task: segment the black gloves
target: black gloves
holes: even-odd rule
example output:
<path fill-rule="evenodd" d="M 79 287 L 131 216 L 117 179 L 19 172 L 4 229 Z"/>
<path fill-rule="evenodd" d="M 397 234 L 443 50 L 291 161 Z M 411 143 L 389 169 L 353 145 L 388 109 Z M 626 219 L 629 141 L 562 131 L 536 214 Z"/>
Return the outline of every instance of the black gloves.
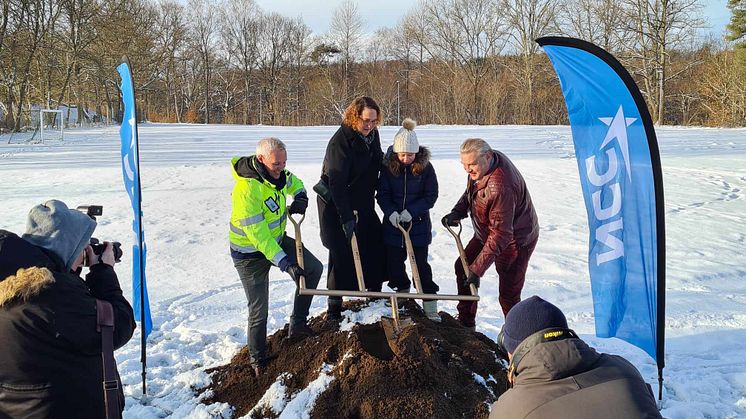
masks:
<path fill-rule="evenodd" d="M 300 276 L 306 276 L 305 271 L 296 263 L 292 262 L 288 256 L 284 256 L 280 261 L 277 266 L 284 272 L 288 273 L 295 282 L 299 284 Z"/>
<path fill-rule="evenodd" d="M 456 213 L 452 212 L 443 217 L 441 221 L 444 226 L 449 226 L 453 227 L 458 226 L 459 222 L 461 218 Z"/>
<path fill-rule="evenodd" d="M 289 214 L 305 214 L 306 210 L 308 206 L 308 199 L 307 195 L 303 192 L 296 194 L 289 208 Z"/>
<path fill-rule="evenodd" d="M 467 288 L 471 285 L 469 284 L 474 284 L 476 288 L 479 288 L 480 284 L 480 277 L 478 276 L 474 273 L 470 273 L 470 274 L 464 282 L 464 284 Z"/>
<path fill-rule="evenodd" d="M 306 276 L 306 274 L 304 270 L 296 263 L 291 263 L 287 268 L 286 272 L 288 273 L 296 284 L 298 284 L 301 276 Z"/>
<path fill-rule="evenodd" d="M 351 239 L 356 227 L 356 221 L 353 219 L 347 221 L 342 224 L 342 228 L 346 238 L 349 242 Z"/>

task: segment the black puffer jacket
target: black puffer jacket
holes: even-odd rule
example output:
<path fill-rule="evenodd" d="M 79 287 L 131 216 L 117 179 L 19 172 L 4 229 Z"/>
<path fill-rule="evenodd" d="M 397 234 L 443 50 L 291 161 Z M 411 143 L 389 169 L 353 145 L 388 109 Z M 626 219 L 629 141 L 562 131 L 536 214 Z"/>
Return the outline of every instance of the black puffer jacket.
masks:
<path fill-rule="evenodd" d="M 412 164 L 405 166 L 399 162 L 392 146 L 387 151 L 378 184 L 377 201 L 384 214 L 384 241 L 387 246 L 404 247 L 402 233 L 389 222 L 388 218 L 395 211 L 400 213 L 405 209 L 412 215 L 413 223 L 409 233 L 413 246 L 420 247 L 429 245 L 432 240 L 432 225 L 429 210 L 434 206 L 438 196 L 438 183 L 434 168 L 430 162 L 430 151 L 424 147 L 420 147 Z"/>
<path fill-rule="evenodd" d="M 96 330 L 96 298 L 112 303 L 115 318 L 114 341 L 115 349 L 123 346 L 132 336 L 135 326 L 132 308 L 123 295 L 113 268 L 103 263 L 93 266 L 85 281 L 73 274 L 61 272 L 62 261 L 55 255 L 26 241 L 12 233 L 0 229 L 0 343 L 0 418 L 105 418 L 102 384 L 101 335 Z M 123 409 L 123 394 L 120 389 L 121 405 Z"/>

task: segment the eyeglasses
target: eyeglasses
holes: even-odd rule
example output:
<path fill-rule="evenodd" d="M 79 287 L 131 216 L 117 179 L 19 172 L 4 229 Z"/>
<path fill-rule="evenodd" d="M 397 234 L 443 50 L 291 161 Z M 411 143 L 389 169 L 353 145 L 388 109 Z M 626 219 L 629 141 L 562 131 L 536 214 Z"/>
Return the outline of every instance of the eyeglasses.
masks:
<path fill-rule="evenodd" d="M 379 122 L 375 119 L 363 119 L 361 120 L 362 124 L 367 125 L 375 125 Z"/>

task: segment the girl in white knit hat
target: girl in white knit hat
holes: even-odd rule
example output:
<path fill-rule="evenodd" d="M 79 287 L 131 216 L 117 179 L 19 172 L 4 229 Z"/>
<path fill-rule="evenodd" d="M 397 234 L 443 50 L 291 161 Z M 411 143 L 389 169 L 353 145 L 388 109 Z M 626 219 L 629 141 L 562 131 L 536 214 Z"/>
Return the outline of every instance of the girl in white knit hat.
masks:
<path fill-rule="evenodd" d="M 409 292 L 411 284 L 406 272 L 405 263 L 407 257 L 404 239 L 397 225 L 402 224 L 406 229 L 408 223 L 412 223 L 410 235 L 422 286 L 421 293 L 434 294 L 440 289 L 432 280 L 432 270 L 428 262 L 428 247 L 432 239 L 432 227 L 429 210 L 434 206 L 438 196 L 438 186 L 437 179 L 433 166 L 429 163 L 430 153 L 426 147 L 420 146 L 414 129 L 416 122 L 408 118 L 403 121 L 403 127 L 395 134 L 393 144 L 388 150 L 383 162 L 384 167 L 381 171 L 376 198 L 384 214 L 384 239 L 387 255 L 387 271 L 389 279 L 389 287 L 399 292 Z M 424 300 L 423 306 L 426 316 L 435 321 L 440 321 L 436 300 Z"/>

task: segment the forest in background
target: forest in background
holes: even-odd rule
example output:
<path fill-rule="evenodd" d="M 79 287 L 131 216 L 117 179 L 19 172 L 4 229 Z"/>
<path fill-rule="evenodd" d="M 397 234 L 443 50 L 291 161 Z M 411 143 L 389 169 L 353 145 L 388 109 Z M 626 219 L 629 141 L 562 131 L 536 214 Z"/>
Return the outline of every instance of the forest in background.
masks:
<path fill-rule="evenodd" d="M 84 118 L 116 119 L 120 108 L 119 78 L 115 68 L 126 54 L 133 70 L 141 118 L 153 122 L 301 125 L 338 124 L 344 107 L 357 95 L 371 95 L 380 105 L 387 124 L 397 124 L 406 116 L 425 124 L 567 124 L 567 115 L 558 80 L 547 58 L 533 39 L 548 35 L 570 36 L 593 42 L 616 56 L 632 74 L 645 97 L 654 122 L 667 125 L 746 126 L 746 0 L 728 0 L 731 18 L 724 38 L 703 38 L 701 29 L 706 27 L 699 0 L 422 0 L 394 26 L 367 33 L 365 20 L 354 1 L 348 0 L 335 9 L 328 32 L 314 35 L 302 19 L 264 11 L 252 0 L 0 0 L 0 129 L 16 131 L 29 126 L 34 108 L 75 107 L 92 111 Z"/>

